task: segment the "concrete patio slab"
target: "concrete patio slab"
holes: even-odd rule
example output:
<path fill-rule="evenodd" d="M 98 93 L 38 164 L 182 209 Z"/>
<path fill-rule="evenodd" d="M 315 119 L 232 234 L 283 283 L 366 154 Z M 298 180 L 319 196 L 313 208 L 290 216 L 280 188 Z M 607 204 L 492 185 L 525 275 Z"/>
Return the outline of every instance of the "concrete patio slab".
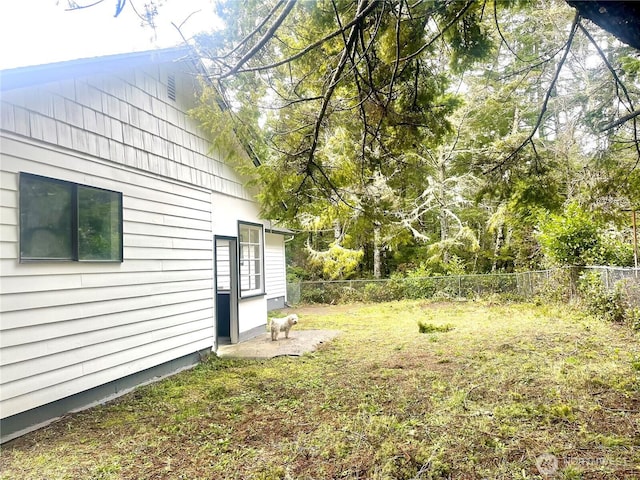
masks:
<path fill-rule="evenodd" d="M 321 344 L 330 341 L 340 334 L 340 330 L 292 330 L 289 335 L 288 339 L 284 338 L 284 334 L 282 332 L 277 341 L 272 341 L 269 333 L 265 333 L 244 342 L 236 344 L 218 346 L 217 355 L 224 358 L 267 359 L 282 356 L 300 356 L 306 353 L 314 351 Z"/>

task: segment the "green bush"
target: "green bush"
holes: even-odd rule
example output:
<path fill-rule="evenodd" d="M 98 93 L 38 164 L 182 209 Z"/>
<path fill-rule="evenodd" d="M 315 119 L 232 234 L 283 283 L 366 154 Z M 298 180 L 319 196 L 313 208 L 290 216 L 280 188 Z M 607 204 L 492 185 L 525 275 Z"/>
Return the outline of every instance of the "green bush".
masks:
<path fill-rule="evenodd" d="M 617 322 L 623 322 L 625 319 L 625 304 L 622 291 L 618 283 L 615 289 L 611 290 L 604 287 L 600 274 L 596 272 L 585 272 L 580 276 L 578 284 L 578 290 L 586 306 L 587 311 L 593 315 L 608 321 Z"/>
<path fill-rule="evenodd" d="M 424 334 L 431 333 L 445 333 L 450 331 L 456 328 L 450 324 L 441 325 L 437 325 L 430 323 L 419 321 L 418 324 L 419 332 Z"/>
<path fill-rule="evenodd" d="M 403 299 L 403 292 L 400 285 L 398 283 L 391 281 L 387 282 L 378 282 L 366 283 L 362 295 L 363 301 L 368 302 L 385 302 Z"/>
<path fill-rule="evenodd" d="M 617 285 L 622 293 L 626 307 L 625 312 L 625 321 L 634 331 L 640 331 L 640 281 L 631 279 L 625 279 L 617 284 Z"/>
<path fill-rule="evenodd" d="M 416 299 L 431 298 L 436 291 L 436 288 L 433 279 L 431 279 L 432 271 L 424 264 L 422 264 L 410 270 L 407 270 L 403 276 L 392 276 L 393 280 L 399 283 L 402 293 L 403 298 L 410 299 Z"/>
<path fill-rule="evenodd" d="M 349 286 L 344 286 L 340 289 L 335 291 L 334 296 L 335 294 L 336 302 L 334 303 L 352 303 L 359 302 L 364 300 L 364 296 L 362 292 L 356 288 Z"/>
<path fill-rule="evenodd" d="M 537 285 L 535 289 L 536 293 L 534 297 L 535 304 L 552 303 L 565 303 L 570 302 L 572 290 L 571 286 L 572 278 L 572 270 L 567 268 L 555 270 L 549 274 L 548 278 L 540 285 Z"/>
<path fill-rule="evenodd" d="M 636 307 L 630 309 L 627 315 L 627 320 L 631 328 L 635 331 L 640 331 L 640 307 Z"/>
<path fill-rule="evenodd" d="M 314 287 L 316 288 L 309 287 L 301 288 L 301 302 L 309 304 L 320 303 L 320 304 L 331 303 L 327 301 L 326 289 L 321 287 Z"/>
<path fill-rule="evenodd" d="M 593 214 L 585 210 L 576 201 L 567 205 L 563 214 L 548 214 L 541 218 L 538 237 L 544 254 L 551 262 L 557 265 L 586 265 L 594 249 L 598 246 L 599 230 L 598 224 L 593 218 Z"/>
<path fill-rule="evenodd" d="M 403 290 L 404 298 L 411 299 L 419 299 L 430 298 L 436 293 L 436 288 L 433 279 L 412 277 L 413 278 L 406 278 L 403 283 Z"/>
<path fill-rule="evenodd" d="M 631 242 L 623 238 L 620 232 L 616 231 L 606 231 L 600 235 L 598 244 L 592 251 L 588 262 L 593 265 L 623 266 L 632 266 L 634 262 L 633 246 Z"/>

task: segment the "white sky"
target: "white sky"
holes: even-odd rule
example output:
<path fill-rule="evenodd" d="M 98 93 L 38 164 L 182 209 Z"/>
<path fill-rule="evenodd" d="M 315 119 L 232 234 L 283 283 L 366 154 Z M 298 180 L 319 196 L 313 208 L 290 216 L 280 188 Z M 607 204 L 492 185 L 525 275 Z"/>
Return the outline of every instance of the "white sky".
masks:
<path fill-rule="evenodd" d="M 181 38 L 171 22 L 179 25 L 193 12 L 198 11 L 183 25 L 182 30 L 187 38 L 199 32 L 220 28 L 220 22 L 213 12 L 212 0 L 157 0 L 159 14 L 156 20 L 157 28 L 155 34 L 152 29 L 140 26 L 141 22 L 130 5 L 131 1 L 141 14 L 144 6 L 149 0 L 128 0 L 125 8 L 118 17 L 114 18 L 116 0 L 106 0 L 90 8 L 74 11 L 64 11 L 68 4 L 67 0 L 0 0 L 0 69 L 74 59 L 168 47 L 181 44 Z M 96 0 L 75 0 L 80 5 L 92 4 Z"/>

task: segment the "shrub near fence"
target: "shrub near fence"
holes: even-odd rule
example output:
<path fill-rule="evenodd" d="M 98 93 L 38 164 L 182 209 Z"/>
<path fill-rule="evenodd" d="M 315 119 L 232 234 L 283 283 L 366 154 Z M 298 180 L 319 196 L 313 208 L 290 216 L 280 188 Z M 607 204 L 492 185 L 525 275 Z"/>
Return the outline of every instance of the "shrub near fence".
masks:
<path fill-rule="evenodd" d="M 608 266 L 594 266 L 585 268 L 586 271 L 599 274 L 603 288 L 608 291 L 612 292 L 616 291 L 619 292 L 625 302 L 632 307 L 640 308 L 640 268 L 606 267 Z"/>
<path fill-rule="evenodd" d="M 476 274 L 466 275 L 399 278 L 332 281 L 307 281 L 289 284 L 288 289 L 288 300 L 290 304 L 303 303 L 321 303 L 332 304 L 358 301 L 371 302 L 382 302 L 402 299 L 441 298 L 471 298 L 493 294 L 503 294 L 515 297 L 530 298 L 542 289 L 557 277 L 555 269 L 531 272 L 500 274 Z"/>
<path fill-rule="evenodd" d="M 374 279 L 327 281 L 307 281 L 287 284 L 288 303 L 295 305 L 299 303 L 317 303 L 332 304 L 356 302 L 382 302 L 402 299 L 461 298 L 473 298 L 496 294 L 516 299 L 532 299 L 538 296 L 557 301 L 569 301 L 575 294 L 575 287 L 572 283 L 577 277 L 577 270 L 570 268 L 559 268 L 546 270 L 511 273 L 421 277 L 394 277 L 390 279 Z M 587 269 L 600 272 L 603 276 L 603 284 L 606 289 L 612 289 L 624 279 L 628 297 L 637 297 L 636 305 L 640 306 L 640 270 L 609 267 L 587 267 Z"/>

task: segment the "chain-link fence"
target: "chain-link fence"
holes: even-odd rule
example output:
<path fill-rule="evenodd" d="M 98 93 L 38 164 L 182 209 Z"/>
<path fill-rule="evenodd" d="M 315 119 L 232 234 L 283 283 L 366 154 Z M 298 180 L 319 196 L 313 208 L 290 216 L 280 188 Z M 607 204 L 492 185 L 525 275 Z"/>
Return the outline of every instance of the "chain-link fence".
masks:
<path fill-rule="evenodd" d="M 287 303 L 291 305 L 296 305 L 301 303 L 301 290 L 302 282 L 300 281 L 295 282 L 287 283 L 286 287 L 287 297 Z"/>
<path fill-rule="evenodd" d="M 601 266 L 586 267 L 586 270 L 599 273 L 602 284 L 607 290 L 612 291 L 617 289 L 620 290 L 625 300 L 631 305 L 636 307 L 640 307 L 640 268 L 629 268 Z"/>
<path fill-rule="evenodd" d="M 574 268 L 558 268 L 546 270 L 511 273 L 458 275 L 426 277 L 411 277 L 384 279 L 368 279 L 329 281 L 304 281 L 287 284 L 287 302 L 292 305 L 300 303 L 322 303 L 329 304 L 359 301 L 374 302 L 397 300 L 405 298 L 471 298 L 497 294 L 522 299 L 530 299 L 538 295 L 542 295 L 559 300 L 567 300 L 576 294 L 576 284 L 580 271 Z M 635 298 L 640 306 L 640 269 L 605 267 L 586 267 L 601 273 L 603 285 L 608 289 L 613 289 L 619 282 L 624 281 L 627 292 L 625 296 Z"/>
<path fill-rule="evenodd" d="M 530 298 L 552 283 L 556 283 L 561 269 L 513 273 L 455 275 L 449 276 L 415 277 L 329 281 L 305 281 L 287 284 L 287 296 L 289 304 L 306 303 L 345 303 L 351 301 L 385 301 L 406 298 L 471 298 L 493 294 L 503 294 Z"/>
<path fill-rule="evenodd" d="M 621 281 L 624 281 L 628 283 L 635 283 L 640 282 L 640 268 L 632 268 L 601 266 L 590 266 L 585 268 L 585 270 L 595 271 L 601 274 L 602 282 L 606 289 L 610 289 L 615 288 L 616 284 Z"/>

